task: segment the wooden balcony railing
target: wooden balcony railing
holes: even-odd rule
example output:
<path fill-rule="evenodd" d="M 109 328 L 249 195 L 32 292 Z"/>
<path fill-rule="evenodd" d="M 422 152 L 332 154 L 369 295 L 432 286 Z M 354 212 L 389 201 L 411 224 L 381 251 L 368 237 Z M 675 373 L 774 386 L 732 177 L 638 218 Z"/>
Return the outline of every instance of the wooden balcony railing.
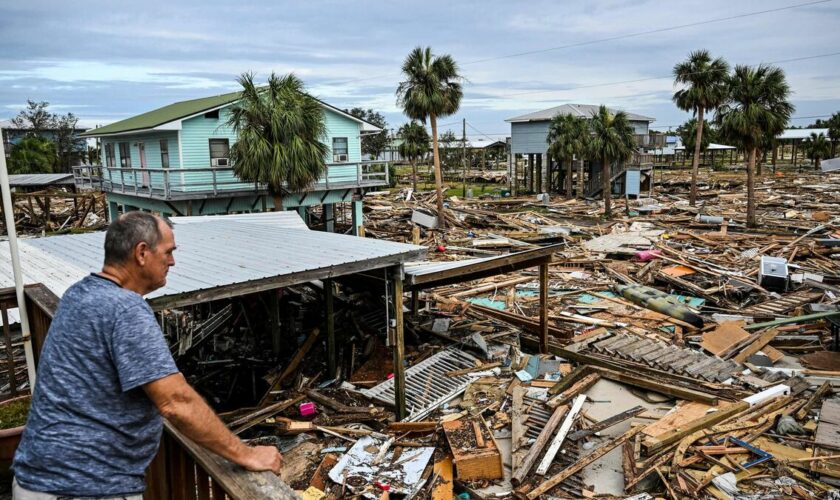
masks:
<path fill-rule="evenodd" d="M 268 191 L 265 185 L 257 183 L 247 183 L 238 178 L 231 167 L 174 168 L 170 169 L 154 168 L 132 168 L 106 167 L 94 165 L 73 166 L 75 185 L 80 190 L 96 190 L 164 200 L 186 199 L 236 193 L 241 194 L 266 194 Z M 388 162 L 376 161 L 350 163 L 327 163 L 326 172 L 322 179 L 310 186 L 309 191 L 382 186 L 389 184 Z"/>
<path fill-rule="evenodd" d="M 200 447 L 183 435 L 169 423 L 165 422 L 160 449 L 147 470 L 145 500 L 197 500 L 294 499 L 300 497 L 277 476 L 269 472 L 257 473 L 247 471 Z M 25 294 L 36 365 L 59 301 L 51 291 L 41 284 L 26 286 Z M 15 362 L 10 364 L 6 356 L 6 372 L 13 370 L 17 375 L 9 379 L 14 380 L 27 379 L 22 346 L 17 346 L 13 337 L 7 333 L 10 329 L 7 312 L 9 308 L 17 307 L 14 288 L 0 290 L 0 310 L 7 347 L 12 343 Z M 17 392 L 28 392 L 27 382 L 17 385 Z M 0 399 L 9 398 L 9 394 L 1 394 Z"/>

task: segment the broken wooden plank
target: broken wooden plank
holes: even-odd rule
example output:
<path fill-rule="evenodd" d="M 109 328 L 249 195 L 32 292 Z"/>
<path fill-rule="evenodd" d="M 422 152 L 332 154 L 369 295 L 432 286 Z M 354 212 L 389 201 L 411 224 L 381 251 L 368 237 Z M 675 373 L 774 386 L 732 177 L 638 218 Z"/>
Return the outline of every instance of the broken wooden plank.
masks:
<path fill-rule="evenodd" d="M 570 477 L 596 461 L 637 434 L 641 430 L 641 426 L 637 427 L 632 427 L 627 432 L 603 445 L 592 453 L 582 458 L 556 475 L 546 480 L 534 489 L 528 492 L 526 496 L 530 500 L 534 500 L 543 494 L 547 492 Z"/>
<path fill-rule="evenodd" d="M 568 410 L 568 406 L 560 406 L 555 408 L 551 417 L 541 431 L 534 444 L 532 445 L 519 468 L 513 470 L 511 481 L 514 486 L 521 484 L 545 446 Z"/>
<path fill-rule="evenodd" d="M 585 395 L 578 395 L 564 421 L 550 445 L 535 472 L 540 475 L 545 475 L 554 459 L 574 421 L 581 409 L 587 398 Z"/>

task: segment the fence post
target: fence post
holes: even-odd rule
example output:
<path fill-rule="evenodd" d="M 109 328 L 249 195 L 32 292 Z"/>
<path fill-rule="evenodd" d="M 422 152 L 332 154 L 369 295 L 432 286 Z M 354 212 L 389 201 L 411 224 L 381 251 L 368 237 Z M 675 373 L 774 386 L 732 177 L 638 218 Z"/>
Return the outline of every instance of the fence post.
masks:
<path fill-rule="evenodd" d="M 164 172 L 164 197 L 167 199 L 171 198 L 170 197 L 170 172 L 168 169 L 164 169 L 163 174 Z"/>

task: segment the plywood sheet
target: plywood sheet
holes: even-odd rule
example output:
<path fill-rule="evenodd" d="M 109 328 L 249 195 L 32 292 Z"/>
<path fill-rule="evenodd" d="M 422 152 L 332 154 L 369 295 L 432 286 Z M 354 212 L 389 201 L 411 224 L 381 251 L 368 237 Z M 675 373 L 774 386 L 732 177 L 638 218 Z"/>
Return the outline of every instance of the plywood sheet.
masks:
<path fill-rule="evenodd" d="M 733 346 L 746 339 L 751 335 L 742 328 L 744 321 L 723 321 L 715 330 L 703 334 L 702 338 L 701 347 L 711 353 L 718 356 L 727 351 Z"/>

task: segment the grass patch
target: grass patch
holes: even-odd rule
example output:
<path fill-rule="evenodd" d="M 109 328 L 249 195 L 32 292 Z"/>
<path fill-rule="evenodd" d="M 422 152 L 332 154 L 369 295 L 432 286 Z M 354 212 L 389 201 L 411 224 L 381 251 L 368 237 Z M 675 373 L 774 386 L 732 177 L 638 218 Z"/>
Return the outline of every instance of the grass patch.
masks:
<path fill-rule="evenodd" d="M 25 398 L 0 405 L 0 429 L 8 429 L 23 426 L 26 422 L 28 416 L 31 400 L 31 398 Z"/>

